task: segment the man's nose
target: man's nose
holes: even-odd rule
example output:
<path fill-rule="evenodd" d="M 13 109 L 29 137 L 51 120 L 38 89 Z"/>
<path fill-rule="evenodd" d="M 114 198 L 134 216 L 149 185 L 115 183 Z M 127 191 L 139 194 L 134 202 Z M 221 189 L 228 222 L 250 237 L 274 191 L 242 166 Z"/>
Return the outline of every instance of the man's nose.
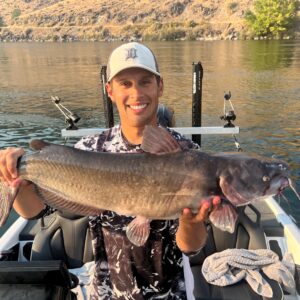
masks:
<path fill-rule="evenodd" d="M 135 98 L 137 99 L 141 97 L 142 97 L 143 94 L 142 89 L 138 84 L 133 84 L 130 90 L 130 96 L 131 98 Z"/>

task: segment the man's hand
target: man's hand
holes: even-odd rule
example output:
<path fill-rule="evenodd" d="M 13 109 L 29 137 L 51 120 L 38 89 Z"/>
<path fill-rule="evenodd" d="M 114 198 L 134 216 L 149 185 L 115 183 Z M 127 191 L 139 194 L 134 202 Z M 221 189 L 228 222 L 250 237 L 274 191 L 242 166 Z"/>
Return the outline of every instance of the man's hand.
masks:
<path fill-rule="evenodd" d="M 208 221 L 209 213 L 217 207 L 218 207 L 221 202 L 221 200 L 220 196 L 214 196 L 213 200 L 209 200 L 205 199 L 201 201 L 201 204 L 198 213 L 193 213 L 190 208 L 185 208 L 180 219 L 181 222 L 196 223 Z"/>
<path fill-rule="evenodd" d="M 44 204 L 37 194 L 32 185 L 30 181 L 20 179 L 18 176 L 17 165 L 18 159 L 26 152 L 21 148 L 7 148 L 7 149 L 0 151 L 0 181 L 1 181 L 13 187 L 19 187 L 18 193 L 13 205 L 16 212 L 25 218 L 30 218 L 36 216 L 44 208 Z"/>
<path fill-rule="evenodd" d="M 199 209 L 198 213 L 194 213 L 188 208 L 184 208 L 182 215 L 179 220 L 179 225 L 176 237 L 177 244 L 181 251 L 185 253 L 189 253 L 197 251 L 201 249 L 205 245 L 207 238 L 207 234 L 206 227 L 204 222 L 207 221 L 210 212 L 214 209 L 219 206 L 221 200 L 220 196 L 215 196 L 212 200 L 207 199 L 201 200 Z"/>
<path fill-rule="evenodd" d="M 17 168 L 17 164 L 18 158 L 22 156 L 25 152 L 23 148 L 7 148 L 7 149 L 0 151 L 0 180 L 5 182 L 10 185 L 15 187 L 19 185 L 21 181 L 18 177 Z"/>

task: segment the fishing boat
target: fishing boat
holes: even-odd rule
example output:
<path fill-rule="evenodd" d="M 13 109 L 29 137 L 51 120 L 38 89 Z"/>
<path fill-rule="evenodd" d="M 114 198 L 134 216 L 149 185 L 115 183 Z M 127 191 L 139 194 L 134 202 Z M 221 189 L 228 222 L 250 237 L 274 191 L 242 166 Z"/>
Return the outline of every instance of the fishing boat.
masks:
<path fill-rule="evenodd" d="M 38 220 L 29 220 L 19 217 L 9 228 L 0 239 L 0 299 L 84 299 L 84 294 L 79 283 L 78 276 L 74 275 L 79 270 L 88 271 L 84 267 L 92 263 L 93 259 L 91 240 L 88 224 L 88 218 L 63 212 L 57 212 Z M 300 299 L 300 231 L 293 219 L 284 211 L 273 197 L 269 197 L 264 201 L 239 208 L 239 214 L 234 233 L 222 232 L 211 224 L 207 224 L 208 238 L 206 245 L 199 254 L 191 257 L 184 257 L 184 264 L 188 299 L 244 299 L 268 299 L 255 293 L 244 279 L 233 285 L 223 287 L 208 284 L 202 274 L 201 270 L 204 260 L 208 255 L 228 249 L 271 249 L 282 259 L 287 252 L 292 255 L 295 267 L 296 290 L 285 290 L 281 284 L 273 280 L 265 278 L 269 283 L 273 291 L 272 299 L 283 299 L 292 300 Z M 224 113 L 222 117 L 225 123 L 223 127 L 201 127 L 202 79 L 203 71 L 201 63 L 193 64 L 192 127 L 176 127 L 175 130 L 185 135 L 190 135 L 194 142 L 201 144 L 201 134 L 229 134 L 233 136 L 237 151 L 242 150 L 236 137 L 239 132 L 239 127 L 235 126 L 233 122 L 236 118 L 233 107 L 230 101 L 230 93 L 224 94 Z M 62 130 L 62 136 L 66 138 L 91 134 L 105 129 L 94 128 L 84 129 L 78 129 L 76 125 L 80 118 L 65 107 L 58 97 L 52 97 L 53 102 L 65 116 L 68 127 Z M 103 87 L 103 96 L 106 120 L 106 127 L 112 127 L 114 122 L 112 105 Z M 160 106 L 158 114 L 161 124 L 172 127 L 171 121 L 173 112 L 169 110 L 164 106 Z M 104 88 L 105 79 L 105 67 L 101 68 L 101 77 Z M 231 109 L 225 109 L 229 102 Z M 81 286 L 84 288 L 84 281 Z"/>

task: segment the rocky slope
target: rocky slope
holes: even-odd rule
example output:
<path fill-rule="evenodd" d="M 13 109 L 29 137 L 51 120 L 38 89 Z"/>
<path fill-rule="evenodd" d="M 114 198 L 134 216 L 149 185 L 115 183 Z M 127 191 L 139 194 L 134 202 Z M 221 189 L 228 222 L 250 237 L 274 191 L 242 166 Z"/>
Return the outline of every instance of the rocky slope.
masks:
<path fill-rule="evenodd" d="M 248 33 L 244 22 L 244 15 L 247 10 L 252 8 L 253 0 L 179 0 L 175 1 L 167 0 L 137 0 L 133 1 L 115 0 L 87 0 L 83 1 L 73 0 L 1 0 L 0 7 L 0 40 L 5 41 L 35 40 L 44 41 L 100 40 L 132 40 L 141 39 L 145 40 L 204 39 L 234 39 L 246 37 Z"/>

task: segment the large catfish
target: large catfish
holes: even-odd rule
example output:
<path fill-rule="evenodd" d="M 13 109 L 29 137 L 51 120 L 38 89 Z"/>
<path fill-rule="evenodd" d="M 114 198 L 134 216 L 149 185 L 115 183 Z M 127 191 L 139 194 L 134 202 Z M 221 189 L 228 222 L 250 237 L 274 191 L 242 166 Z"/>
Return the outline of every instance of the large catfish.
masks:
<path fill-rule="evenodd" d="M 84 151 L 65 146 L 49 144 L 39 140 L 34 140 L 29 144 L 36 152 L 22 157 L 18 164 L 19 177 L 33 182 L 37 193 L 49 205 L 60 210 L 65 210 L 83 215 L 96 215 L 105 210 L 111 210 L 123 215 L 136 216 L 127 228 L 127 236 L 136 245 L 143 245 L 148 238 L 151 219 L 170 219 L 177 218 L 184 208 L 190 208 L 194 211 L 198 210 L 201 199 L 219 195 L 225 200 L 218 209 L 211 212 L 210 219 L 214 225 L 224 230 L 233 232 L 237 216 L 235 208 L 280 192 L 289 185 L 288 165 L 282 161 L 256 156 L 247 155 L 243 153 L 225 153 L 212 155 L 196 150 L 184 149 L 170 134 L 167 130 L 159 127 L 146 126 L 142 146 L 144 153 L 131 154 L 127 153 L 98 153 Z M 5 224 L 18 190 L 3 184 L 0 187 L 0 225 Z"/>

